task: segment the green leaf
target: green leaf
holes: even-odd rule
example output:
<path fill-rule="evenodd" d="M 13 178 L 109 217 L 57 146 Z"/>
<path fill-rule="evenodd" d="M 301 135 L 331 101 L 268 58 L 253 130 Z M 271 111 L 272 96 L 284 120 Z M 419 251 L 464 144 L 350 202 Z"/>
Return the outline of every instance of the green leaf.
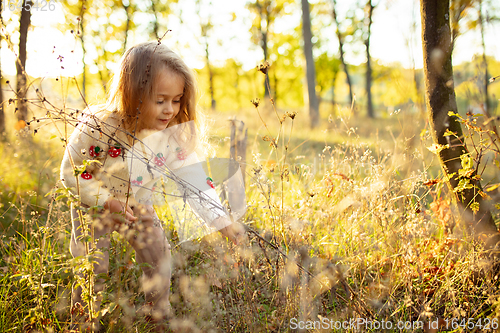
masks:
<path fill-rule="evenodd" d="M 442 145 L 434 143 L 434 144 L 426 148 L 428 149 L 428 150 L 437 155 L 440 152 L 445 149 L 447 149 L 449 148 L 449 144 L 445 145 Z"/>
<path fill-rule="evenodd" d="M 454 192 L 456 193 L 464 191 L 464 190 L 473 188 L 473 187 L 472 183 L 471 185 L 469 179 L 465 178 L 461 179 L 460 179 L 459 183 L 455 189 L 454 187 Z"/>
<path fill-rule="evenodd" d="M 500 187 L 500 183 L 493 185 L 487 188 L 486 191 L 486 192 L 490 192 L 493 191 L 499 187 Z"/>
<path fill-rule="evenodd" d="M 464 154 L 460 156 L 461 160 L 461 163 L 462 167 L 464 170 L 465 171 L 471 170 L 473 167 L 474 162 L 472 158 L 469 154 Z"/>
<path fill-rule="evenodd" d="M 457 136 L 455 132 L 453 132 L 448 129 L 447 129 L 443 135 L 444 136 L 455 136 L 455 137 Z"/>
<path fill-rule="evenodd" d="M 478 202 L 473 202 L 470 206 L 470 207 L 474 213 L 477 213 L 479 210 L 480 206 Z"/>
<path fill-rule="evenodd" d="M 455 173 L 450 173 L 452 174 L 445 175 L 444 178 L 445 181 L 449 181 L 457 174 Z"/>

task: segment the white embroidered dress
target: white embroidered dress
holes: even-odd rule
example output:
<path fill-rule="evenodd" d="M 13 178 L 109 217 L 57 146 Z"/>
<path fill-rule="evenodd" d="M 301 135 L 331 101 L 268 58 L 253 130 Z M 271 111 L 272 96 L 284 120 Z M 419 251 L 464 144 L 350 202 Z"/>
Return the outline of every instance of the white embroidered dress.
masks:
<path fill-rule="evenodd" d="M 162 131 L 140 133 L 135 141 L 129 140 L 117 114 L 100 111 L 93 113 L 85 113 L 69 139 L 61 165 L 61 176 L 64 186 L 71 189 L 72 193 L 80 196 L 81 203 L 87 206 L 103 206 L 108 199 L 113 198 L 131 205 L 136 203 L 161 205 L 168 204 L 180 238 L 184 240 L 201 236 L 225 227 L 231 224 L 227 214 L 220 201 L 211 179 L 194 151 L 196 145 L 194 123 L 190 122 L 170 127 Z M 74 170 L 86 165 L 83 173 Z"/>

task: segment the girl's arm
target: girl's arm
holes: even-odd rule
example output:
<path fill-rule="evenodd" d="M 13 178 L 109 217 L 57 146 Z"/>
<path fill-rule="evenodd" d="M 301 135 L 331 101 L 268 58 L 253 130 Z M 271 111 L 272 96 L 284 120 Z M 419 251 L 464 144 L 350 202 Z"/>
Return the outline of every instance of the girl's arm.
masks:
<path fill-rule="evenodd" d="M 235 222 L 226 227 L 219 230 L 220 233 L 227 238 L 237 245 L 242 243 L 244 241 L 245 237 L 245 229 L 243 225 L 237 222 Z"/>
<path fill-rule="evenodd" d="M 86 122 L 82 121 L 75 129 L 68 141 L 61 165 L 60 176 L 63 183 L 66 188 L 70 188 L 72 193 L 80 196 L 81 203 L 90 206 L 104 206 L 105 203 L 111 196 L 110 192 L 102 186 L 101 182 L 97 178 L 92 170 L 100 166 L 90 164 L 82 174 L 78 174 L 76 170 L 84 164 L 84 160 L 92 160 L 92 156 L 90 156 L 90 147 L 95 146 L 103 146 L 93 135 L 92 130 Z M 84 117 L 88 121 L 92 121 L 88 117 Z"/>
<path fill-rule="evenodd" d="M 226 237 L 234 243 L 238 244 L 242 242 L 244 237 L 245 231 L 244 227 L 240 223 L 232 222 L 224 208 L 216 191 L 212 188 L 207 180 L 206 174 L 202 166 L 195 153 L 191 153 L 184 161 L 186 166 L 173 170 L 173 173 L 182 180 L 186 182 L 178 183 L 178 187 L 183 191 L 188 192 L 187 200 L 193 210 L 210 226 L 217 229 L 222 235 Z M 203 194 L 195 195 L 202 190 Z"/>

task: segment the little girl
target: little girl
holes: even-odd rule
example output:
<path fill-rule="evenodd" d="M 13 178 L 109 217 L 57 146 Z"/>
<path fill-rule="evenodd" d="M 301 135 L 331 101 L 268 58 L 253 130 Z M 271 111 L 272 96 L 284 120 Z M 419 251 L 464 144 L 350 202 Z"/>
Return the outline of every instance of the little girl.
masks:
<path fill-rule="evenodd" d="M 241 225 L 231 222 L 223 210 L 211 180 L 200 167 L 195 153 L 197 121 L 195 96 L 196 92 L 194 76 L 180 57 L 159 42 L 148 42 L 131 47 L 122 57 L 119 75 L 114 77 L 110 96 L 106 105 L 86 110 L 69 140 L 61 165 L 61 178 L 65 186 L 79 198 L 79 205 L 72 204 L 72 229 L 70 251 L 73 257 L 94 254 L 94 274 L 107 273 L 109 264 L 110 232 L 119 231 L 136 251 L 136 261 L 143 264 L 143 287 L 153 320 L 161 320 L 169 314 L 170 262 L 170 247 L 152 204 L 151 196 L 142 194 L 154 192 L 161 174 L 176 182 L 180 191 L 196 214 L 204 219 L 206 224 L 236 243 L 243 234 Z M 72 292 L 72 321 L 79 315 L 88 313 L 87 302 L 82 301 L 82 289 L 78 285 Z M 91 208 L 93 222 L 89 228 L 83 226 L 86 208 Z M 97 278 L 94 284 L 94 294 L 98 294 L 104 287 L 103 278 Z M 87 233 L 96 245 L 88 247 L 83 240 Z M 162 152 L 153 152 L 154 159 L 148 159 L 152 144 Z M 97 297 L 93 311 L 99 310 L 101 298 Z"/>

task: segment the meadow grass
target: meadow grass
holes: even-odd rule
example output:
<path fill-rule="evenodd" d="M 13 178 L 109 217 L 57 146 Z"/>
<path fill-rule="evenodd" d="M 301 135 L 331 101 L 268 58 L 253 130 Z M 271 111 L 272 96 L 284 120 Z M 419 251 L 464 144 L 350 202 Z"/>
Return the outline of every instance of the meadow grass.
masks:
<path fill-rule="evenodd" d="M 304 331 L 420 332 L 437 319 L 441 329 L 448 327 L 450 331 L 474 331 L 468 325 L 472 321 L 475 331 L 481 331 L 486 323 L 499 325 L 498 265 L 470 239 L 463 236 L 444 183 L 425 185 L 428 180 L 440 177 L 440 169 L 427 147 L 431 143 L 424 121 L 412 114 L 396 114 L 383 119 L 370 120 L 350 115 L 350 110 L 340 110 L 337 115 L 323 118 L 321 127 L 310 131 L 306 114 L 299 112 L 291 118 L 293 111 L 248 109 L 237 114 L 249 126 L 246 174 L 247 213 L 242 221 L 249 227 L 247 243 L 236 247 L 217 236 L 179 244 L 174 231 L 166 227 L 173 248 L 171 298 L 174 315 L 168 324 L 174 332 L 294 332 L 292 323 L 304 322 Z M 42 128 L 34 137 L 22 134 L 25 129 L 0 146 L 2 170 L 0 219 L 2 230 L 0 245 L 0 332 L 69 332 L 71 286 L 77 281 L 76 273 L 89 270 L 92 255 L 72 259 L 69 253 L 70 221 L 67 196 L 58 182 L 58 168 L 63 149 L 57 137 L 50 140 Z M 139 313 L 146 304 L 140 286 L 141 268 L 127 242 L 115 233 L 112 237 L 110 271 L 104 277 L 106 284 L 101 312 L 102 332 L 148 332 L 154 329 Z M 217 156 L 227 157 L 229 128 L 211 132 L 211 141 L 217 148 Z M 359 318 L 373 323 L 346 328 L 325 327 L 325 323 L 348 322 Z M 392 328 L 380 329 L 375 323 L 390 322 Z M 399 322 L 411 324 L 403 330 L 396 326 Z M 225 121 L 228 114 L 213 117 Z M 288 116 L 281 123 L 279 118 L 287 112 Z"/>

